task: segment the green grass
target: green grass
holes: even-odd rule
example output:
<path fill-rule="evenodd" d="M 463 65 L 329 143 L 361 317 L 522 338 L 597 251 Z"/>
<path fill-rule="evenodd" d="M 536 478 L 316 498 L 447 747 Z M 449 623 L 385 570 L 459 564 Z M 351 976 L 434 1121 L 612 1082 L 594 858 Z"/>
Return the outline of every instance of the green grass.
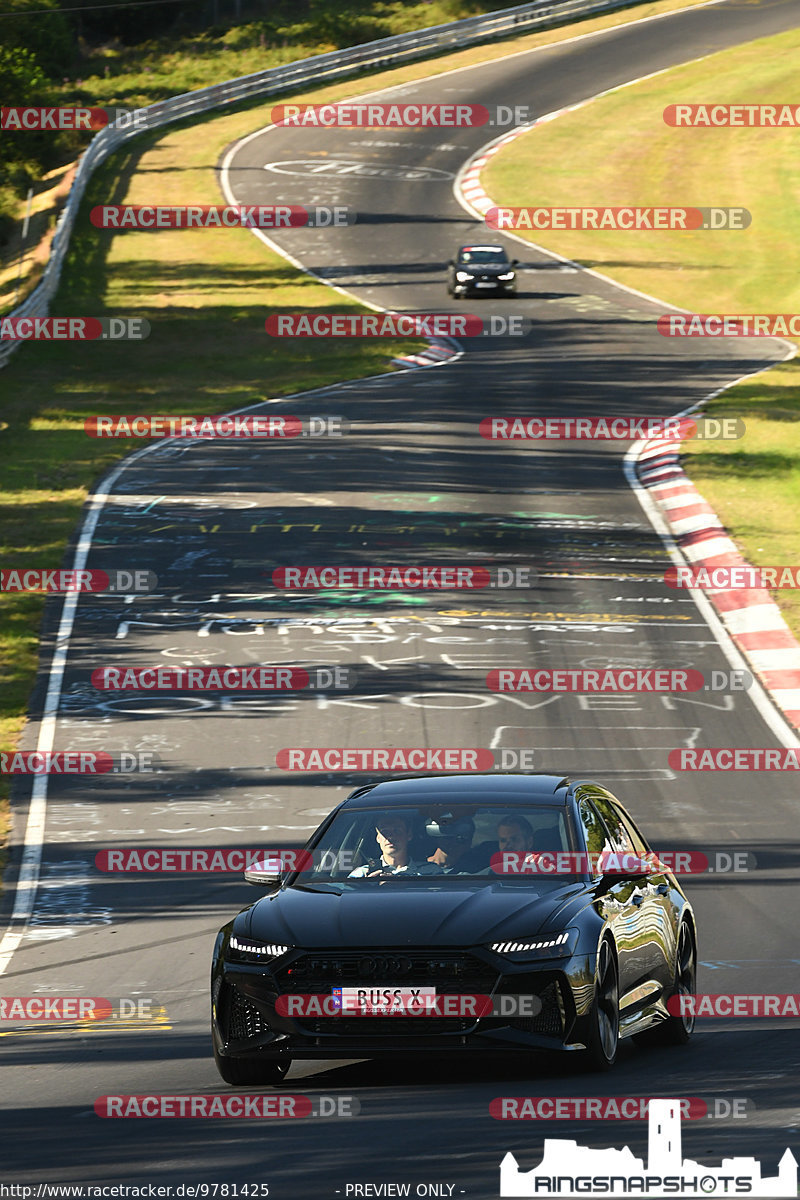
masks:
<path fill-rule="evenodd" d="M 539 231 L 529 239 L 630 286 L 691 311 L 705 313 L 794 313 L 800 311 L 800 130 L 669 128 L 661 114 L 668 103 L 793 102 L 800 31 L 794 31 L 721 53 L 612 94 L 538 128 L 495 156 L 483 174 L 484 186 L 495 202 L 509 206 L 656 204 L 747 207 L 754 219 L 747 231 L 673 233 L 667 232 Z M 729 390 L 707 407 L 709 415 L 741 416 L 747 431 L 742 441 L 684 445 L 686 471 L 718 514 L 748 562 L 767 565 L 800 563 L 800 366 L 795 359 Z M 786 590 L 773 593 L 794 633 L 800 637 L 800 594 Z"/>

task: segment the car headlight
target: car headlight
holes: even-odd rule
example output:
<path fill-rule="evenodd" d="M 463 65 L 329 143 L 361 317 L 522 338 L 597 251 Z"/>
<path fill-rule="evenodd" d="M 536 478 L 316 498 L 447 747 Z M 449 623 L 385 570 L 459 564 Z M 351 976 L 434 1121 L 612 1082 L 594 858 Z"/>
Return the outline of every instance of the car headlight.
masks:
<path fill-rule="evenodd" d="M 472 279 L 473 277 L 470 272 L 460 271 L 456 271 L 456 280 L 459 282 L 466 282 Z"/>
<path fill-rule="evenodd" d="M 292 948 L 288 945 L 273 943 L 261 943 L 231 935 L 228 944 L 228 958 L 249 962 L 263 962 L 280 957 Z"/>
<path fill-rule="evenodd" d="M 514 272 L 512 271 L 505 274 L 499 275 L 497 276 L 498 280 L 507 281 L 505 280 L 510 280 L 514 278 Z"/>
<path fill-rule="evenodd" d="M 489 948 L 494 952 L 520 961 L 567 957 L 573 953 L 578 940 L 579 932 L 578 928 L 570 928 L 559 933 L 537 939 L 499 942 L 491 944 Z"/>

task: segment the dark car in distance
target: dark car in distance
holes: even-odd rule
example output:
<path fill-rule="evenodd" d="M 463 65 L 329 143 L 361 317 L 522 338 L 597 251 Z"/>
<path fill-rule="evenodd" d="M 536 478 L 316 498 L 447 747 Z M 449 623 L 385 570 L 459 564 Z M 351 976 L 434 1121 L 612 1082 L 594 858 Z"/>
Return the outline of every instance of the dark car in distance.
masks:
<path fill-rule="evenodd" d="M 244 874 L 269 890 L 222 928 L 214 946 L 211 985 L 213 1050 L 221 1078 L 233 1086 L 280 1081 L 293 1059 L 374 1058 L 506 1052 L 579 1051 L 593 1070 L 612 1067 L 620 1038 L 686 1043 L 694 1020 L 669 1000 L 695 992 L 697 937 L 694 913 L 674 875 L 655 856 L 629 814 L 608 790 L 595 782 L 549 775 L 494 774 L 404 778 L 359 787 L 326 818 L 308 843 L 302 869 L 274 874 L 257 868 Z"/>
<path fill-rule="evenodd" d="M 460 246 L 455 258 L 448 263 L 447 291 L 450 296 L 457 298 L 480 294 L 509 295 L 516 293 L 516 274 L 517 260 L 510 260 L 503 246 L 482 244 Z"/>

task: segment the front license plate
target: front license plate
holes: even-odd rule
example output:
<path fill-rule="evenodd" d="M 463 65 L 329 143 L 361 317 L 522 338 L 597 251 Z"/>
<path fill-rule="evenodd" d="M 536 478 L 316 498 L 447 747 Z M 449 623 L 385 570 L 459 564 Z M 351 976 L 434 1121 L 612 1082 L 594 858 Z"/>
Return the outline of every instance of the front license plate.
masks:
<path fill-rule="evenodd" d="M 344 987 L 332 989 L 332 995 L 338 999 L 343 1014 L 368 1015 L 410 1015 L 423 1014 L 435 1004 L 436 988 L 431 986 L 413 987 L 404 987 L 392 985 L 373 985 L 368 987 Z"/>
<path fill-rule="evenodd" d="M 497 284 L 490 282 L 478 282 L 475 286 L 478 288 L 496 288 Z"/>

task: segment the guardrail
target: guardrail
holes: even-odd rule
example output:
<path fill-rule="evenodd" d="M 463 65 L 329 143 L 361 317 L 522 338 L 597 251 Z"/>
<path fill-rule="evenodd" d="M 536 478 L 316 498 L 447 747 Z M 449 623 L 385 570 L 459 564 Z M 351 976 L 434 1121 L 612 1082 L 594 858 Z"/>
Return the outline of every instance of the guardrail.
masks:
<path fill-rule="evenodd" d="M 135 136 L 176 121 L 260 95 L 278 95 L 308 84 L 318 84 L 342 78 L 366 69 L 382 69 L 433 54 L 537 28 L 558 24 L 570 19 L 630 6 L 643 0 L 537 0 L 508 9 L 370 42 L 356 47 L 323 54 L 187 93 L 135 110 L 140 123 L 121 130 L 109 125 L 95 136 L 80 159 L 71 190 L 57 222 L 49 259 L 39 284 L 23 302 L 6 316 L 17 317 L 45 317 L 57 289 L 77 212 L 92 173 L 110 155 Z M 6 365 L 20 341 L 0 341 L 0 368 Z"/>

